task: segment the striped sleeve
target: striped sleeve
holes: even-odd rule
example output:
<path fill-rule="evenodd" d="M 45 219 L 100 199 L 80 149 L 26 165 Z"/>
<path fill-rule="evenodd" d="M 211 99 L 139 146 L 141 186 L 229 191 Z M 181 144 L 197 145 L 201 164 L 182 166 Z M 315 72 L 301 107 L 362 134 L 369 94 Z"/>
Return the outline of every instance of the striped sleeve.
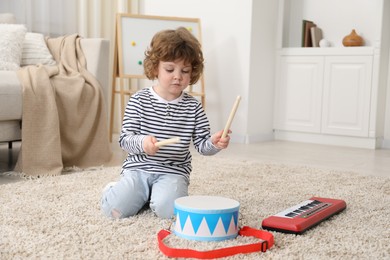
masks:
<path fill-rule="evenodd" d="M 124 117 L 123 119 L 122 128 L 119 140 L 120 146 L 121 148 L 130 154 L 141 154 L 144 152 L 142 143 L 146 135 L 140 135 L 140 120 L 141 118 L 139 113 L 136 108 L 140 106 L 137 98 L 136 97 L 131 97 L 125 111 Z"/>

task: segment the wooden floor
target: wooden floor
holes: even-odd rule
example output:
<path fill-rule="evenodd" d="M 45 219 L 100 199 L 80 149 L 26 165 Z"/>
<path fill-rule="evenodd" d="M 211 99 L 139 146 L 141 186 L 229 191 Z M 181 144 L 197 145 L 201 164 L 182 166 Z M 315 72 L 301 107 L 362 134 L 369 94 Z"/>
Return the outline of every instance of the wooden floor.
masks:
<path fill-rule="evenodd" d="M 330 146 L 280 141 L 267 142 L 245 145 L 247 144 L 231 144 L 228 149 L 222 151 L 215 156 L 228 158 L 233 160 L 238 159 L 256 160 L 264 162 L 278 162 L 282 163 L 304 165 L 329 169 L 352 171 L 367 175 L 384 176 L 390 177 L 390 150 L 380 149 L 376 150 Z M 0 173 L 11 171 L 15 164 L 20 147 L 20 142 L 15 142 L 12 149 L 10 150 L 7 143 L 0 143 Z M 126 155 L 119 147 L 118 142 L 113 142 L 112 147 L 114 154 L 112 161 L 107 166 L 120 166 Z M 0 184 L 17 181 L 17 178 L 2 174 L 0 177 Z"/>

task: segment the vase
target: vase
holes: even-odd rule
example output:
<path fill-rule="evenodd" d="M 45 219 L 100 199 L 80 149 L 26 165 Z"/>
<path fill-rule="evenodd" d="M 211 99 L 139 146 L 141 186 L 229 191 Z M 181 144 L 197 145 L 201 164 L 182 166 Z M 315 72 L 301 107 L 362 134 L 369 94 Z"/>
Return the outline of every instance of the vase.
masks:
<path fill-rule="evenodd" d="M 353 29 L 351 33 L 348 35 L 344 37 L 342 42 L 345 47 L 362 46 L 363 44 L 363 38 L 356 33 L 355 29 Z"/>

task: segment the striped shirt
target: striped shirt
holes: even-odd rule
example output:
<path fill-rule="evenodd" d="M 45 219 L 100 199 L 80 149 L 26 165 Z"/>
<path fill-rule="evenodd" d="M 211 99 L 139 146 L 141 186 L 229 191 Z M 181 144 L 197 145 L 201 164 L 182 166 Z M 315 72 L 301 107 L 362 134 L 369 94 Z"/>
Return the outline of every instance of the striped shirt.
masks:
<path fill-rule="evenodd" d="M 139 91 L 130 98 L 125 111 L 122 128 L 119 140 L 120 147 L 129 153 L 123 164 L 122 169 L 137 169 L 156 174 L 180 174 L 188 178 L 192 169 L 191 163 L 192 157 L 189 150 L 192 139 L 195 148 L 201 155 L 213 155 L 221 151 L 213 145 L 210 138 L 210 125 L 205 113 L 200 102 L 189 94 L 183 92 L 181 96 L 175 100 L 169 102 L 163 99 L 156 94 L 151 86 Z M 142 143 L 144 138 L 149 135 L 154 136 L 159 141 L 175 137 L 180 137 L 180 142 L 178 143 L 162 146 L 155 155 L 148 155 L 144 152 Z"/>

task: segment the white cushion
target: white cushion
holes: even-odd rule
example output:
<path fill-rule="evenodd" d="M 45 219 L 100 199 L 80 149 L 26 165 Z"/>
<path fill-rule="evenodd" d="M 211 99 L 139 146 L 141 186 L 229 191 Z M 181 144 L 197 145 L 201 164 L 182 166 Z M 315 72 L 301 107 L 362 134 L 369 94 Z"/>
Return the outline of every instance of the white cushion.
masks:
<path fill-rule="evenodd" d="M 27 30 L 25 25 L 17 24 L 0 24 L 0 70 L 16 70 L 20 68 L 20 64 L 21 60 L 23 43 L 25 36 Z"/>
<path fill-rule="evenodd" d="M 48 48 L 43 34 L 27 32 L 23 44 L 22 55 L 21 66 L 40 64 L 49 65 L 55 65 L 56 63 Z"/>

